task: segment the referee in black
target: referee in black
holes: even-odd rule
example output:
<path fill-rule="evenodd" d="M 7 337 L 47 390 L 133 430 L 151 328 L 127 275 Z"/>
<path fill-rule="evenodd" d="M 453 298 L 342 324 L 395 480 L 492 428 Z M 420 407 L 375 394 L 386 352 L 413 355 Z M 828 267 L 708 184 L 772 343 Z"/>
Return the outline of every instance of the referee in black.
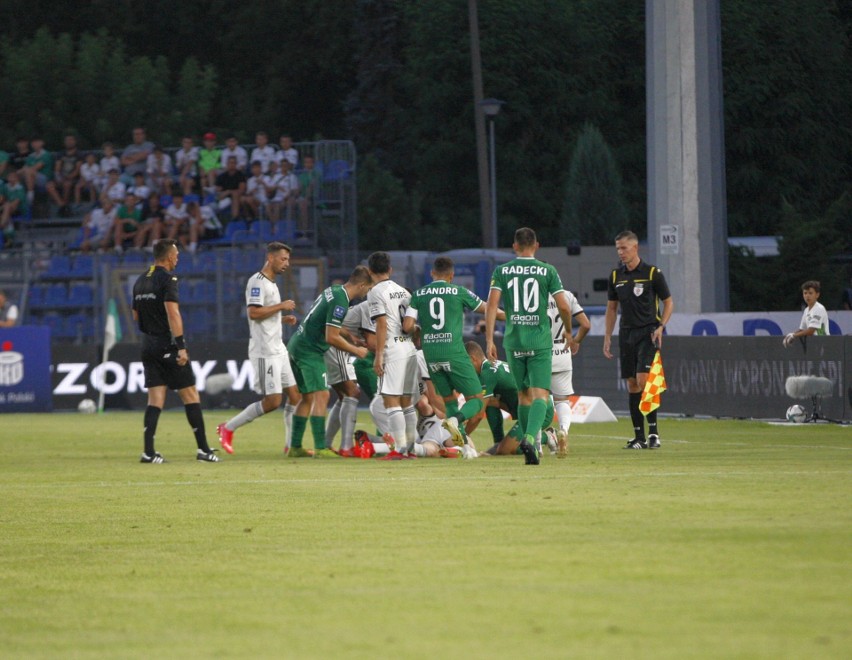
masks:
<path fill-rule="evenodd" d="M 626 449 L 655 449 L 660 447 L 656 410 L 648 414 L 648 435 L 646 440 L 643 416 L 639 407 L 643 390 L 657 349 L 661 346 L 663 331 L 673 312 L 674 306 L 666 280 L 658 268 L 640 259 L 638 252 L 638 237 L 631 231 L 623 231 L 615 237 L 615 246 L 621 265 L 612 271 L 608 283 L 608 300 L 605 319 L 604 355 L 611 360 L 611 341 L 619 305 L 621 309 L 621 319 L 619 327 L 619 349 L 622 378 L 626 379 L 629 396 L 629 409 L 634 428 L 634 438 L 626 444 Z"/>
<path fill-rule="evenodd" d="M 165 402 L 167 388 L 177 391 L 184 405 L 187 419 L 194 433 L 197 445 L 196 460 L 207 462 L 219 462 L 218 458 L 207 442 L 199 395 L 195 386 L 195 379 L 186 347 L 178 296 L 178 278 L 172 274 L 178 262 L 177 240 L 163 239 L 154 244 L 153 253 L 155 263 L 134 283 L 132 310 L 142 335 L 142 359 L 148 396 L 148 403 L 144 418 L 144 452 L 141 457 L 141 463 L 164 463 L 164 457 L 155 451 L 155 435 L 159 417 Z"/>

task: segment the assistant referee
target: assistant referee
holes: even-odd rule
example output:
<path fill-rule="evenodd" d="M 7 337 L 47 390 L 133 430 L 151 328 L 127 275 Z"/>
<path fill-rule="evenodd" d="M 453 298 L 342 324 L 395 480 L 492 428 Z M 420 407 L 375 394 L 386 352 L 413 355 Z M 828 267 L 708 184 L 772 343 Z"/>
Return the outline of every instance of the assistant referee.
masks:
<path fill-rule="evenodd" d="M 134 283 L 132 308 L 133 316 L 142 334 L 142 359 L 148 398 L 144 419 L 144 451 L 139 462 L 146 463 L 164 463 L 164 457 L 155 451 L 155 435 L 159 417 L 165 402 L 167 388 L 177 391 L 184 405 L 187 419 L 193 431 L 197 445 L 196 460 L 207 462 L 220 461 L 207 442 L 199 395 L 195 386 L 195 377 L 190 363 L 185 341 L 178 297 L 178 278 L 172 274 L 178 262 L 177 240 L 163 238 L 154 245 L 153 252 L 155 263 Z"/>
<path fill-rule="evenodd" d="M 643 390 L 657 349 L 661 346 L 663 331 L 673 312 L 674 306 L 666 280 L 658 268 L 640 259 L 638 252 L 638 237 L 631 231 L 625 231 L 618 234 L 615 239 L 616 250 L 622 265 L 612 270 L 608 284 L 608 300 L 605 318 L 604 356 L 611 359 L 610 345 L 619 305 L 621 309 L 621 320 L 619 326 L 619 347 L 622 378 L 626 379 L 629 396 L 629 409 L 634 428 L 634 438 L 626 444 L 626 449 L 655 449 L 660 447 L 656 409 L 648 414 L 648 436 L 646 441 L 644 429 L 644 419 L 639 407 Z"/>

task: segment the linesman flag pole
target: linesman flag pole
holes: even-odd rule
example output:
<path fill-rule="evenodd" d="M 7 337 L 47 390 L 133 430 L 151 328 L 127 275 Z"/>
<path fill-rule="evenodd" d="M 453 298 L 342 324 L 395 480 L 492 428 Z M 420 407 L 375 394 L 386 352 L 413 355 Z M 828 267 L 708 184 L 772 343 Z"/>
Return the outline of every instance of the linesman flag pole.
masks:
<path fill-rule="evenodd" d="M 657 350 L 643 391 L 639 406 L 641 413 L 646 416 L 660 406 L 660 395 L 667 389 L 660 351 Z"/>
<path fill-rule="evenodd" d="M 104 334 L 104 342 L 101 366 L 103 367 L 107 360 L 109 352 L 122 338 L 122 331 L 115 298 L 110 298 L 108 302 L 106 320 Z M 98 404 L 98 412 L 103 412 L 105 399 L 104 383 L 105 377 L 105 371 L 101 367 L 99 382 L 100 388 Z"/>

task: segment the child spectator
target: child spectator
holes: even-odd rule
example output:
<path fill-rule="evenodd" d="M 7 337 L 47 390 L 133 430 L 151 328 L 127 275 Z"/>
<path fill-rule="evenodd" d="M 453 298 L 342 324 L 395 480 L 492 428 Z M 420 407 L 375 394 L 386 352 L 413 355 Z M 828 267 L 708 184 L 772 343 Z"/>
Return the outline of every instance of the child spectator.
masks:
<path fill-rule="evenodd" d="M 142 204 L 141 223 L 134 244 L 137 248 L 148 247 L 152 247 L 155 242 L 161 238 L 163 229 L 164 214 L 164 210 L 160 202 L 160 196 L 156 193 L 150 193 L 144 200 Z"/>
<path fill-rule="evenodd" d="M 127 188 L 127 192 L 132 192 L 140 204 L 149 198 L 152 192 L 151 187 L 146 182 L 144 173 L 138 172 L 134 176 L 134 184 Z"/>
<path fill-rule="evenodd" d="M 281 161 L 281 178 L 280 187 L 283 195 L 282 204 L 286 211 L 285 218 L 289 221 L 293 221 L 295 214 L 295 210 L 300 194 L 300 190 L 298 177 L 293 172 L 293 165 L 287 159 Z"/>
<path fill-rule="evenodd" d="M 246 188 L 246 177 L 242 170 L 237 169 L 237 157 L 230 157 L 227 162 L 226 170 L 219 174 L 216 180 L 216 197 L 219 203 L 218 206 L 219 210 L 226 210 L 230 208 L 231 219 L 240 217 L 240 203 Z"/>
<path fill-rule="evenodd" d="M 142 221 L 141 211 L 137 206 L 137 199 L 133 193 L 130 192 L 126 195 L 124 203 L 120 205 L 116 214 L 115 227 L 115 251 L 120 252 L 126 247 L 126 243 L 136 238 L 138 232 Z"/>
<path fill-rule="evenodd" d="M 293 147 L 292 138 L 288 135 L 281 135 L 279 141 L 280 149 L 276 154 L 276 158 L 278 161 L 280 166 L 282 160 L 286 160 L 290 162 L 294 170 L 297 166 L 299 158 L 298 151 Z"/>
<path fill-rule="evenodd" d="M 102 146 L 103 156 L 100 161 L 100 166 L 101 176 L 100 187 L 102 188 L 106 185 L 109 172 L 112 170 L 116 170 L 120 175 L 121 170 L 120 159 L 115 155 L 113 143 L 109 142 L 105 142 Z"/>
<path fill-rule="evenodd" d="M 0 149 L 0 182 L 5 182 L 8 168 L 9 170 L 9 155 L 5 150 Z"/>
<path fill-rule="evenodd" d="M 208 132 L 203 137 L 203 148 L 199 150 L 198 165 L 203 186 L 206 192 L 215 193 L 216 189 L 216 179 L 221 170 L 221 157 L 222 151 L 215 148 L 216 136 L 213 132 Z"/>
<path fill-rule="evenodd" d="M 100 207 L 95 208 L 85 216 L 82 227 L 82 238 L 80 247 L 83 252 L 87 252 L 93 249 L 103 249 L 109 247 L 111 238 L 114 234 L 113 227 L 115 221 L 117 208 L 111 199 L 106 198 Z"/>
<path fill-rule="evenodd" d="M 267 174 L 263 176 L 262 181 L 267 197 L 266 205 L 268 217 L 273 223 L 279 221 L 281 205 L 284 200 L 284 192 L 281 185 L 283 178 L 278 169 L 278 165 L 277 161 L 273 160 L 269 162 L 269 168 Z"/>
<path fill-rule="evenodd" d="M 171 195 L 171 187 L 173 179 L 173 171 L 172 160 L 170 156 L 164 152 L 160 146 L 156 145 L 147 159 L 147 170 L 149 186 L 161 194 Z"/>
<path fill-rule="evenodd" d="M 186 247 L 189 233 L 189 215 L 187 205 L 184 201 L 182 193 L 178 192 L 173 197 L 172 202 L 165 211 L 163 231 L 166 238 L 179 240 L 184 247 Z"/>
<path fill-rule="evenodd" d="M 28 207 L 27 202 L 26 190 L 20 182 L 20 178 L 17 171 L 11 170 L 7 176 L 7 182 L 4 184 L 0 183 L 0 199 L 2 199 L 2 211 L 0 211 L 0 230 L 9 240 L 14 234 L 14 225 L 11 218 L 26 213 Z"/>
<path fill-rule="evenodd" d="M 179 174 L 178 184 L 184 195 L 192 194 L 195 185 L 198 183 L 198 168 L 199 152 L 198 148 L 193 145 L 193 139 L 185 136 L 182 140 L 182 148 L 175 153 L 175 164 Z"/>
<path fill-rule="evenodd" d="M 30 154 L 29 141 L 25 138 L 19 136 L 16 140 L 16 151 L 10 155 L 8 165 L 8 171 L 14 171 L 19 172 L 25 168 L 27 160 Z M 22 177 L 19 181 L 23 184 L 24 180 Z"/>
<path fill-rule="evenodd" d="M 233 157 L 236 158 L 237 169 L 245 172 L 247 166 L 248 158 L 246 150 L 238 144 L 238 139 L 234 136 L 226 138 L 226 148 L 222 151 L 221 158 L 221 165 L 223 169 L 227 168 L 228 160 Z"/>
<path fill-rule="evenodd" d="M 60 208 L 58 212 L 61 217 L 69 217 L 72 213 L 70 206 L 72 193 L 80 177 L 80 171 L 83 159 L 77 147 L 76 136 L 67 134 L 64 138 L 64 150 L 56 161 L 54 171 L 54 186 L 57 192 L 51 196 Z"/>
<path fill-rule="evenodd" d="M 266 132 L 260 131 L 256 133 L 256 147 L 252 150 L 250 163 L 260 162 L 262 167 L 262 173 L 267 174 L 269 163 L 275 160 L 276 150 L 272 146 L 268 144 L 268 136 Z"/>
<path fill-rule="evenodd" d="M 146 130 L 141 127 L 137 127 L 132 130 L 132 138 L 133 142 L 124 149 L 121 156 L 121 164 L 124 169 L 124 175 L 123 180 L 126 185 L 130 185 L 136 172 L 146 172 L 146 167 L 147 159 L 154 149 L 154 144 L 146 140 Z"/>
<path fill-rule="evenodd" d="M 80 169 L 80 177 L 74 191 L 75 204 L 80 206 L 83 190 L 87 191 L 89 201 L 92 202 L 96 200 L 99 194 L 100 187 L 101 173 L 100 166 L 97 161 L 97 155 L 93 152 L 88 152 Z"/>
<path fill-rule="evenodd" d="M 242 198 L 242 205 L 246 212 L 247 217 L 256 218 L 260 217 L 267 199 L 266 189 L 264 185 L 262 170 L 262 165 L 260 161 L 254 161 L 251 166 L 251 175 L 246 184 L 245 193 Z"/>
<path fill-rule="evenodd" d="M 54 174 L 54 160 L 52 154 L 44 148 L 44 140 L 40 137 L 36 137 L 31 141 L 32 151 L 26 161 L 26 165 L 24 169 L 28 203 L 32 204 L 36 187 L 47 190 L 47 184 L 52 183 Z M 56 192 L 55 186 L 51 186 L 54 202 L 61 206 L 61 199 Z"/>
<path fill-rule="evenodd" d="M 310 226 L 310 219 L 309 215 L 315 206 L 319 195 L 322 178 L 320 172 L 315 169 L 315 162 L 313 156 L 304 156 L 304 170 L 299 176 L 299 197 L 298 201 L 299 209 L 299 230 L 303 232 L 308 230 Z"/>
<path fill-rule="evenodd" d="M 109 198 L 114 205 L 120 204 L 126 197 L 126 186 L 120 179 L 120 175 L 118 169 L 113 169 L 108 172 L 107 180 L 101 192 L 101 199 L 102 203 L 105 198 Z"/>

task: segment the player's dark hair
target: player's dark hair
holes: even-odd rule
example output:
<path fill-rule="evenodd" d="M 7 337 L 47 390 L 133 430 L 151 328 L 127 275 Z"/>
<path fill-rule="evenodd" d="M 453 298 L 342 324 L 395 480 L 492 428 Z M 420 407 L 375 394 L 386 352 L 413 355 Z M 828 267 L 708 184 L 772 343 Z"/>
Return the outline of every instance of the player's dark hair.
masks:
<path fill-rule="evenodd" d="M 349 283 L 354 285 L 371 284 L 372 280 L 369 269 L 363 265 L 359 265 L 354 268 L 349 277 Z"/>
<path fill-rule="evenodd" d="M 526 227 L 518 228 L 514 235 L 514 240 L 520 247 L 525 248 L 534 246 L 537 240 L 535 232 L 533 229 Z"/>
<path fill-rule="evenodd" d="M 621 232 L 615 237 L 615 241 L 624 240 L 628 240 L 638 242 L 638 238 L 636 234 L 630 230 L 626 230 Z"/>
<path fill-rule="evenodd" d="M 475 341 L 471 340 L 465 343 L 465 348 L 470 357 L 485 357 L 484 352 L 480 344 Z"/>
<path fill-rule="evenodd" d="M 156 242 L 153 247 L 153 256 L 155 261 L 162 261 L 167 257 L 173 247 L 177 247 L 178 242 L 174 239 L 165 238 L 167 239 L 161 239 Z"/>
<path fill-rule="evenodd" d="M 266 249 L 267 255 L 281 250 L 285 250 L 289 253 L 293 252 L 292 251 L 291 247 L 286 244 L 282 242 L 276 241 L 267 243 Z"/>
<path fill-rule="evenodd" d="M 368 269 L 374 273 L 381 275 L 389 273 L 390 269 L 390 257 L 388 253 L 379 251 L 371 254 L 368 258 Z"/>
<path fill-rule="evenodd" d="M 442 274 L 442 275 L 450 273 L 454 271 L 454 264 L 451 258 L 444 256 L 438 256 L 434 261 L 432 270 L 437 274 Z"/>
<path fill-rule="evenodd" d="M 820 293 L 821 287 L 820 282 L 815 280 L 809 280 L 804 282 L 801 287 L 802 291 L 809 289 L 813 289 L 816 293 Z"/>

